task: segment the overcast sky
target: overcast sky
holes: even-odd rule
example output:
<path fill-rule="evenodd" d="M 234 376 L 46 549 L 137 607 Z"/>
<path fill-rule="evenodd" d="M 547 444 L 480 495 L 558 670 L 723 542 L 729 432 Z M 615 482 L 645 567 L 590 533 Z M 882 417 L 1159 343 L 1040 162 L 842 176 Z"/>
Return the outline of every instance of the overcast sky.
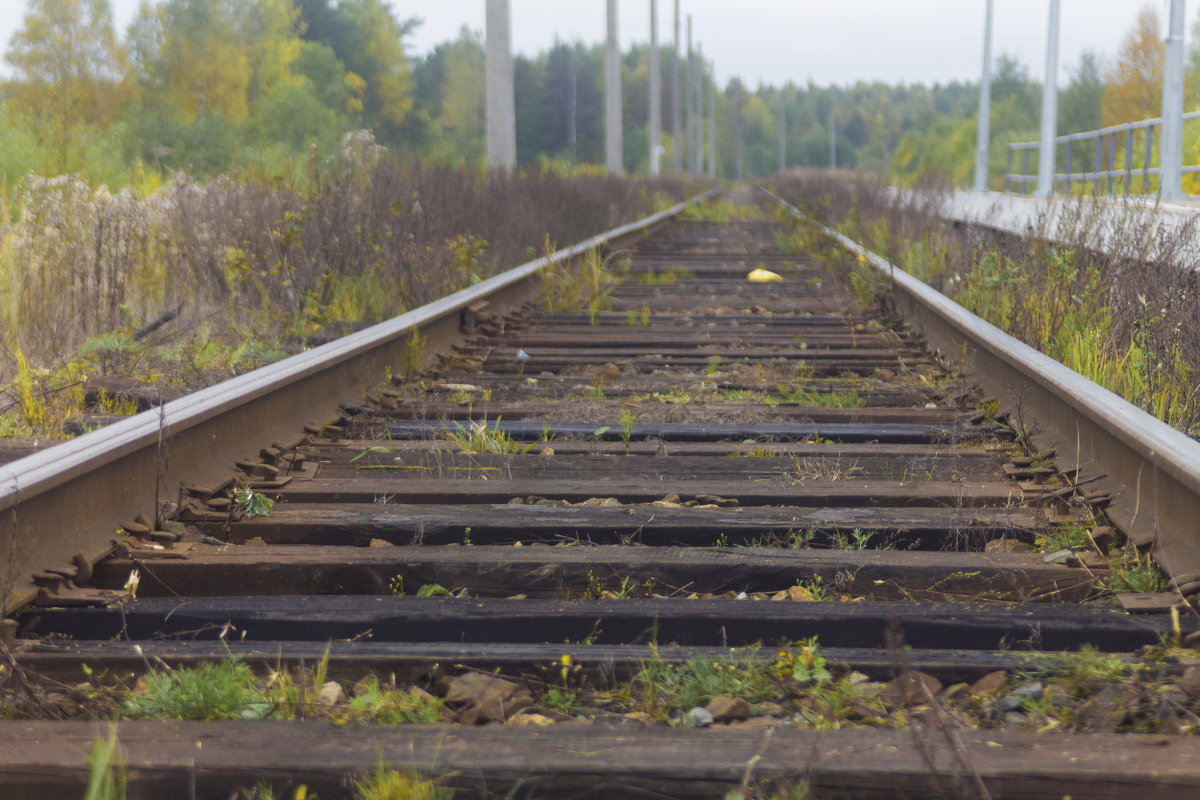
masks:
<path fill-rule="evenodd" d="M 814 83 L 847 85 L 863 79 L 925 84 L 978 79 L 981 67 L 984 0 L 681 0 L 682 13 L 693 17 L 694 37 L 713 61 L 722 84 L 735 74 L 750 84 Z M 530 56 L 550 46 L 556 37 L 566 41 L 598 42 L 604 37 L 604 0 L 511 0 L 514 48 Z M 1168 0 L 1061 0 L 1062 25 L 1060 63 L 1063 76 L 1085 48 L 1112 57 L 1143 4 L 1151 3 L 1165 20 Z M 994 52 L 1014 54 L 1040 80 L 1045 70 L 1045 45 L 1049 0 L 996 0 Z M 425 20 L 409 43 L 411 53 L 424 53 L 440 42 L 455 37 L 462 26 L 483 30 L 485 0 L 389 0 L 400 18 L 419 17 Z M 649 40 L 649 0 L 618 0 L 621 45 Z M 6 50 L 13 32 L 21 26 L 28 0 L 0 0 L 0 40 Z M 659 0 L 660 39 L 668 43 L 673 37 L 673 0 Z M 122 33 L 137 6 L 138 0 L 111 0 Z M 1188 23 L 1196 18 L 1194 3 Z"/>

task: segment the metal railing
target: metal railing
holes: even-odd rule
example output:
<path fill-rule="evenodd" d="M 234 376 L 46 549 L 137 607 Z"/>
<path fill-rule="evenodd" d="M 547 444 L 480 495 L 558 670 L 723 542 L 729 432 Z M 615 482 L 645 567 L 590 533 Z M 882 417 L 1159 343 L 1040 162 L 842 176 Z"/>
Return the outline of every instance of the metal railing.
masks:
<path fill-rule="evenodd" d="M 1062 165 L 1063 171 L 1054 174 L 1054 187 L 1063 187 L 1068 195 L 1072 192 L 1074 185 L 1091 183 L 1093 191 L 1111 194 L 1120 191 L 1124 194 L 1150 194 L 1156 191 L 1160 169 L 1155 163 L 1155 143 L 1161 136 L 1162 117 L 1055 137 L 1056 163 Z M 1008 144 L 1004 191 L 1029 194 L 1029 184 L 1037 184 L 1036 161 L 1034 174 L 1029 173 L 1030 152 L 1037 154 L 1039 141 Z M 1183 165 L 1182 174 L 1200 173 L 1200 165 Z M 1183 114 L 1184 122 L 1200 118 L 1200 111 Z M 1014 155 L 1019 152 L 1020 172 L 1013 171 Z M 1123 155 L 1123 163 L 1119 163 L 1118 153 Z"/>

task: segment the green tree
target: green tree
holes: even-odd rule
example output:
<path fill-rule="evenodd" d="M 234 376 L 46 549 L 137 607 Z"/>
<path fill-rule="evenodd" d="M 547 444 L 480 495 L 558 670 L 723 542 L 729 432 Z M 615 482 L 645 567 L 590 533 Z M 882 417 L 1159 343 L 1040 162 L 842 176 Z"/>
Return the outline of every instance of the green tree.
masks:
<path fill-rule="evenodd" d="M 82 167 L 80 140 L 84 131 L 105 129 L 115 120 L 126 97 L 125 58 L 117 43 L 109 0 L 31 0 L 22 28 L 14 34 L 4 59 L 15 69 L 16 80 L 10 88 L 14 111 L 28 113 L 39 127 L 49 132 L 53 145 L 53 157 L 46 167 L 58 173 Z"/>
<path fill-rule="evenodd" d="M 1140 11 L 1133 27 L 1127 34 L 1110 71 L 1102 105 L 1102 115 L 1105 126 L 1136 121 L 1158 116 L 1161 109 L 1164 44 L 1160 37 L 1161 24 L 1158 14 L 1153 5 L 1147 4 Z"/>
<path fill-rule="evenodd" d="M 337 9 L 344 14 L 351 40 L 341 45 L 345 50 L 335 50 L 348 69 L 364 81 L 363 112 L 381 143 L 399 143 L 402 126 L 413 105 L 413 78 L 410 65 L 404 51 L 403 40 L 419 23 L 418 19 L 398 20 L 386 0 L 342 0 Z"/>
<path fill-rule="evenodd" d="M 1063 134 L 1097 130 L 1102 126 L 1102 110 L 1105 87 L 1102 61 L 1094 51 L 1084 51 L 1077 66 L 1070 68 L 1068 84 L 1059 94 L 1058 109 L 1058 131 Z M 1095 168 L 1095 144 L 1091 141 L 1071 145 L 1072 171 L 1084 170 L 1089 171 Z"/>
<path fill-rule="evenodd" d="M 464 27 L 458 39 L 445 48 L 444 56 L 444 79 L 441 98 L 441 111 L 438 121 L 443 134 L 436 160 L 457 166 L 481 162 L 484 156 L 485 95 L 484 90 L 484 49 L 480 36 Z"/>

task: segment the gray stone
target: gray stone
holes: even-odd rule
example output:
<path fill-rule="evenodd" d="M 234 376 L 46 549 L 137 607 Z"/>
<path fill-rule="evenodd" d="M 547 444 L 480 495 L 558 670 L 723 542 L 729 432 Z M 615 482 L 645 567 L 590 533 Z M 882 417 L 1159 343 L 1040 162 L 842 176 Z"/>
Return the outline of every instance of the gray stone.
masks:
<path fill-rule="evenodd" d="M 1001 711 L 1009 712 L 1019 710 L 1025 700 L 1036 699 L 1042 696 L 1044 689 L 1042 682 L 1033 682 L 1022 684 L 1014 688 L 1009 694 L 998 701 L 997 706 Z"/>
<path fill-rule="evenodd" d="M 931 675 L 915 671 L 910 671 L 899 676 L 885 685 L 881 691 L 880 697 L 888 708 L 897 708 L 903 706 L 919 705 L 928 702 L 930 697 L 936 697 L 943 687 L 940 681 Z"/>
<path fill-rule="evenodd" d="M 1044 555 L 1043 559 L 1046 564 L 1074 566 L 1078 564 L 1079 559 L 1076 553 L 1068 548 Z"/>
<path fill-rule="evenodd" d="M 987 674 L 980 678 L 969 687 L 970 694 L 977 697 L 989 696 L 994 695 L 1007 684 L 1008 672 L 1004 670 L 998 670 Z"/>
<path fill-rule="evenodd" d="M 1195 666 L 1191 666 L 1184 671 L 1179 686 L 1188 697 L 1194 699 L 1200 697 L 1200 667 Z"/>
<path fill-rule="evenodd" d="M 327 708 L 337 705 L 344 697 L 344 692 L 342 687 L 337 681 L 327 681 L 318 692 L 316 700 L 318 705 Z"/>
<path fill-rule="evenodd" d="M 681 719 L 683 726 L 688 727 L 707 727 L 713 724 L 714 718 L 712 714 L 704 708 L 698 707 L 694 707 L 683 715 Z"/>
<path fill-rule="evenodd" d="M 161 529 L 172 534 L 177 538 L 181 540 L 188 532 L 187 527 L 183 522 L 166 520 L 161 523 Z"/>
<path fill-rule="evenodd" d="M 990 541 L 985 546 L 985 552 L 1029 552 L 1033 549 L 1032 545 L 1013 538 L 1002 538 Z"/>
<path fill-rule="evenodd" d="M 737 720 L 745 720 L 751 716 L 751 708 L 748 702 L 742 698 L 723 696 L 714 697 L 704 708 L 711 714 L 714 722 L 727 722 Z"/>
<path fill-rule="evenodd" d="M 1126 719 L 1129 698 L 1118 688 L 1109 685 L 1097 693 L 1076 710 L 1073 717 L 1077 724 L 1085 731 L 1104 733 L 1116 733 Z"/>
<path fill-rule="evenodd" d="M 447 689 L 445 701 L 450 706 L 461 707 L 458 720 L 464 724 L 479 724 L 493 721 L 502 722 L 535 705 L 535 700 L 529 692 L 518 684 L 494 676 L 477 673 L 467 673 L 453 679 Z"/>

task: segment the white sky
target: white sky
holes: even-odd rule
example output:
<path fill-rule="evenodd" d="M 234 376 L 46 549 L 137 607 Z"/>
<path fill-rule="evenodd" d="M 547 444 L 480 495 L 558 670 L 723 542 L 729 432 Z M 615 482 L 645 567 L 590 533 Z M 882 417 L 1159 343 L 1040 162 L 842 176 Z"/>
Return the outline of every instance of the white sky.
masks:
<path fill-rule="evenodd" d="M 760 82 L 777 85 L 787 82 L 847 85 L 861 79 L 925 84 L 978 79 L 981 67 L 984 0 L 681 0 L 682 13 L 693 15 L 694 37 L 713 61 L 721 83 L 736 75 L 752 86 Z M 511 0 L 514 48 L 530 56 L 550 46 L 554 40 L 597 42 L 603 39 L 605 0 Z M 1063 76 L 1085 48 L 1112 57 L 1143 4 L 1151 3 L 1165 20 L 1168 0 L 1061 0 L 1060 66 Z M 1048 0 L 996 0 L 994 52 L 1014 54 L 1039 80 L 1044 73 Z M 409 43 L 412 52 L 424 53 L 441 41 L 455 37 L 463 24 L 483 30 L 485 0 L 389 0 L 400 18 L 417 16 L 426 20 Z M 618 0 L 621 45 L 649 39 L 649 0 Z M 0 43 L 4 50 L 23 19 L 28 0 L 0 0 Z M 667 43 L 673 36 L 673 0 L 659 0 L 660 40 Z M 121 33 L 134 12 L 139 0 L 111 0 Z M 0 74 L 9 74 L 6 65 L 0 64 Z M 1193 6 L 1188 25 L 1196 18 Z"/>

